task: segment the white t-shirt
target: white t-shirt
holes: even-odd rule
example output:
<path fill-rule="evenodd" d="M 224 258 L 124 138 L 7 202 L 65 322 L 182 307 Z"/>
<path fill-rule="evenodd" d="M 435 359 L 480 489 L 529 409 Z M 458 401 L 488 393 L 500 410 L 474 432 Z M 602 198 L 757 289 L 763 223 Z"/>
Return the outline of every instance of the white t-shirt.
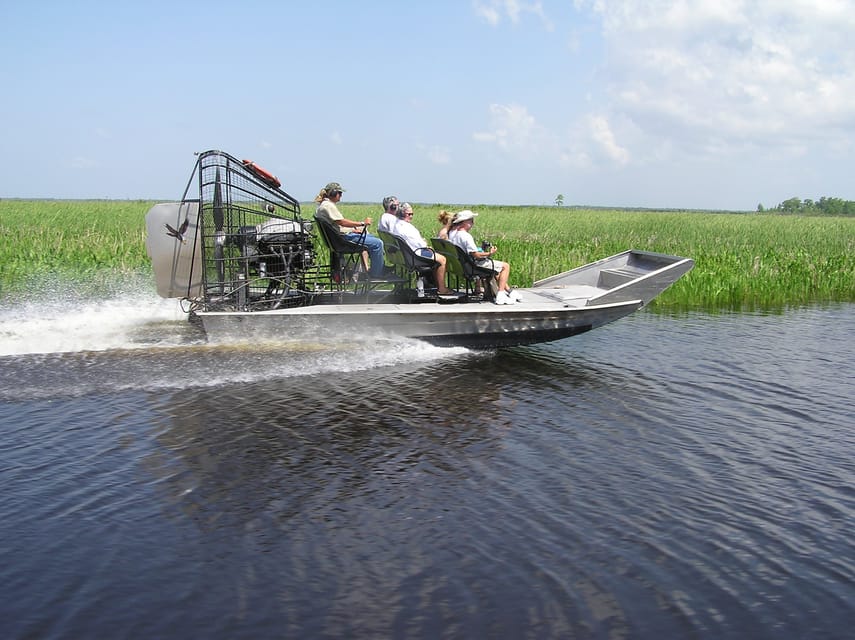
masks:
<path fill-rule="evenodd" d="M 397 217 L 393 214 L 385 212 L 381 216 L 378 225 L 378 231 L 394 234 L 394 230 L 395 226 L 398 221 Z"/>
<path fill-rule="evenodd" d="M 449 240 L 465 251 L 470 255 L 474 252 L 481 250 L 475 242 L 472 236 L 469 232 L 462 229 L 457 229 L 449 232 Z"/>
<path fill-rule="evenodd" d="M 462 229 L 458 229 L 449 232 L 449 240 L 456 245 L 464 250 L 471 256 L 474 251 L 483 251 L 475 242 L 472 236 L 469 232 Z M 496 272 L 497 274 L 501 272 L 504 267 L 505 263 L 501 261 L 490 258 L 475 258 L 475 263 L 479 266 L 490 269 Z"/>
<path fill-rule="evenodd" d="M 393 233 L 397 236 L 403 238 L 414 252 L 418 252 L 419 250 L 428 246 L 426 241 L 420 234 L 417 228 L 411 223 L 403 219 L 397 219 Z"/>

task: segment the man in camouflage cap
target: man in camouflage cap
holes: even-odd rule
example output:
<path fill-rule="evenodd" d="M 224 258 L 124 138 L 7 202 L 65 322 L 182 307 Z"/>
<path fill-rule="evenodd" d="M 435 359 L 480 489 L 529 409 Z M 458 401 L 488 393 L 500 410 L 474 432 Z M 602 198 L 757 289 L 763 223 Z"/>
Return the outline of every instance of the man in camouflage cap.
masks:
<path fill-rule="evenodd" d="M 335 227 L 349 240 L 353 242 L 363 242 L 370 258 L 369 278 L 380 279 L 384 273 L 384 246 L 381 239 L 364 231 L 372 222 L 371 218 L 367 217 L 362 221 L 355 221 L 344 218 L 336 206 L 345 191 L 338 182 L 329 182 L 319 193 L 315 200 L 318 204 L 315 216 L 326 221 Z"/>

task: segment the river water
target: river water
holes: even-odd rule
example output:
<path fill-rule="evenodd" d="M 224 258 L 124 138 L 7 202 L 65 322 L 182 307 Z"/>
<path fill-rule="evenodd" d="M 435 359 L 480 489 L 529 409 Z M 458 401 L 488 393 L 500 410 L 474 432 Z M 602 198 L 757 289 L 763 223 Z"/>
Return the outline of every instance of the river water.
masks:
<path fill-rule="evenodd" d="M 443 349 L 406 341 L 337 345 L 207 345 L 170 302 L 141 294 L 99 302 L 77 301 L 7 304 L 0 313 L 0 632 L 2 638 L 849 638 L 855 619 L 855 305 L 743 314 L 664 316 L 646 310 L 593 332 L 551 344 L 489 352 Z"/>

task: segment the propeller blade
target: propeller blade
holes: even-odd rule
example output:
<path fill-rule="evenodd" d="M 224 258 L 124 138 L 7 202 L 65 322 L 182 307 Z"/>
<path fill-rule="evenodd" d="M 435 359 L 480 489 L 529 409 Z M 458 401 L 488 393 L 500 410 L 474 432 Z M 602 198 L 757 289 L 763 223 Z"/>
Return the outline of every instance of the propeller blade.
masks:
<path fill-rule="evenodd" d="M 214 245 L 214 254 L 217 276 L 219 287 L 219 292 L 221 296 L 224 294 L 225 274 L 224 255 L 224 248 L 223 243 L 219 241 L 219 235 Z"/>
<path fill-rule="evenodd" d="M 224 226 L 224 217 L 221 186 L 221 180 L 219 168 L 216 169 L 213 199 L 213 216 L 215 227 L 217 233 L 215 238 L 214 251 L 215 262 L 220 295 L 224 294 L 225 273 L 224 256 L 224 247 L 225 235 L 223 230 Z"/>
<path fill-rule="evenodd" d="M 219 168 L 217 168 L 215 176 L 215 181 L 213 199 L 213 217 L 216 231 L 219 232 L 223 230 L 224 226 L 224 218 L 222 197 L 221 188 L 221 181 Z"/>

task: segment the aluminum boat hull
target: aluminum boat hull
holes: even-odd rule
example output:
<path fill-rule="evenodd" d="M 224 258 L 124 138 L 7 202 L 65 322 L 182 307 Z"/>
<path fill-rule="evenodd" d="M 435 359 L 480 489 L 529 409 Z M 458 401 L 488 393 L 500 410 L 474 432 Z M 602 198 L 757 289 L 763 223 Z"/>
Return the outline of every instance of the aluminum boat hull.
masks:
<path fill-rule="evenodd" d="M 334 341 L 351 338 L 363 340 L 368 337 L 399 337 L 420 339 L 437 345 L 488 348 L 538 343 L 561 339 L 585 332 L 631 314 L 643 305 L 640 300 L 584 307 L 575 307 L 547 299 L 544 295 L 548 290 L 537 292 L 527 289 L 521 291 L 526 301 L 514 305 L 498 306 L 490 303 L 446 304 L 354 304 L 328 305 L 255 312 L 200 312 L 196 314 L 208 335 L 222 339 L 251 337 L 266 341 L 291 340 Z"/>
<path fill-rule="evenodd" d="M 511 306 L 488 303 L 432 303 L 359 302 L 357 298 L 345 304 L 320 304 L 264 311 L 197 311 L 195 315 L 209 336 L 216 339 L 249 338 L 270 341 L 336 341 L 372 337 L 399 337 L 420 339 L 437 345 L 488 348 L 540 343 L 566 338 L 611 323 L 636 311 L 646 305 L 693 267 L 692 259 L 634 250 L 630 250 L 536 282 L 533 287 L 519 290 L 524 300 Z"/>

